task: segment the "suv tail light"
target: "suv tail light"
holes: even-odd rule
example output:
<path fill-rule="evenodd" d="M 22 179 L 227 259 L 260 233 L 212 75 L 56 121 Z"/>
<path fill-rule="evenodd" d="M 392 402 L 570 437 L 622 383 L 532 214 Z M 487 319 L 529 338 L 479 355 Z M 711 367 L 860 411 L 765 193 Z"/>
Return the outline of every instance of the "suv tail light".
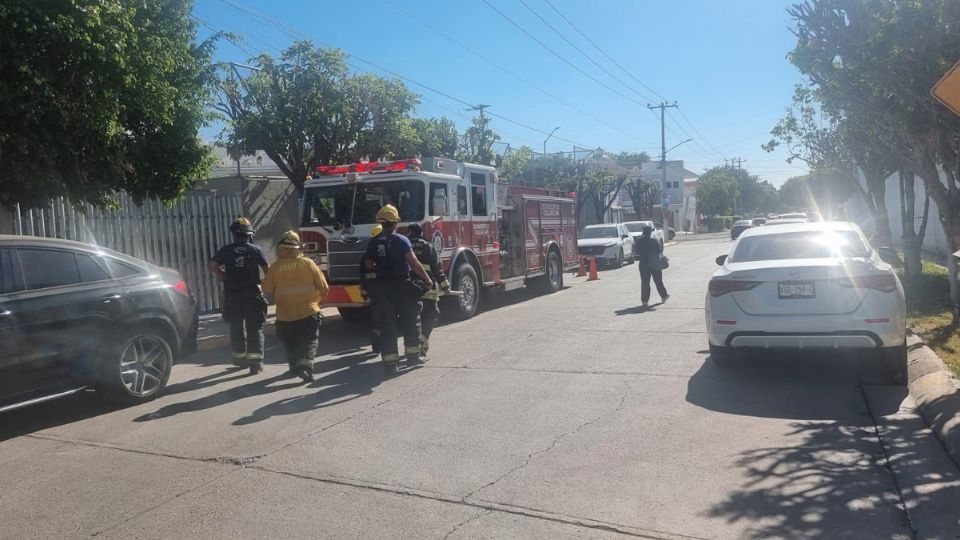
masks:
<path fill-rule="evenodd" d="M 842 278 L 837 281 L 840 286 L 850 288 L 860 288 L 871 289 L 887 293 L 896 291 L 896 277 L 892 274 L 882 274 Z"/>
<path fill-rule="evenodd" d="M 174 283 L 173 287 L 174 291 L 175 291 L 185 296 L 190 296 L 190 292 L 188 286 L 184 280 L 179 280 Z"/>
<path fill-rule="evenodd" d="M 757 281 L 731 280 L 717 279 L 712 279 L 709 283 L 708 291 L 711 296 L 718 297 L 728 293 L 734 292 L 751 290 L 763 282 Z"/>

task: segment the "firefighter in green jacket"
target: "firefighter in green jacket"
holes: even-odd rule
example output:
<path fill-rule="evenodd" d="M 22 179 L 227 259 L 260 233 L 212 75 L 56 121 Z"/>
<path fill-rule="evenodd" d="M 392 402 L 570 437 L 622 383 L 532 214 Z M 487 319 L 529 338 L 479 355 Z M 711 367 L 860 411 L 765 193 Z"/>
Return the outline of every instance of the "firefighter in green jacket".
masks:
<path fill-rule="evenodd" d="M 425 357 L 429 348 L 429 338 L 438 321 L 440 314 L 438 303 L 441 290 L 449 290 L 449 284 L 446 279 L 438 253 L 434 245 L 422 237 L 422 227 L 418 224 L 414 223 L 408 226 L 407 235 L 411 242 L 413 252 L 418 260 L 431 277 L 436 285 L 425 292 L 422 297 L 420 349 L 421 357 Z"/>

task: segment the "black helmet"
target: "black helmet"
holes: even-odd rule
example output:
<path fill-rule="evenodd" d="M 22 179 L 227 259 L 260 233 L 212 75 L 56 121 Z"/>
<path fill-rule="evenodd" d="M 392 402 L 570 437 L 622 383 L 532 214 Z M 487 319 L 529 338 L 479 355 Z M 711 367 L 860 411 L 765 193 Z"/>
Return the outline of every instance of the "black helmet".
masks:
<path fill-rule="evenodd" d="M 229 228 L 229 232 L 238 236 L 251 236 L 255 233 L 250 221 L 246 218 L 239 218 L 232 223 Z"/>
<path fill-rule="evenodd" d="M 407 228 L 407 234 L 409 237 L 416 238 L 421 237 L 423 233 L 422 228 L 419 224 L 415 223 L 411 223 Z"/>

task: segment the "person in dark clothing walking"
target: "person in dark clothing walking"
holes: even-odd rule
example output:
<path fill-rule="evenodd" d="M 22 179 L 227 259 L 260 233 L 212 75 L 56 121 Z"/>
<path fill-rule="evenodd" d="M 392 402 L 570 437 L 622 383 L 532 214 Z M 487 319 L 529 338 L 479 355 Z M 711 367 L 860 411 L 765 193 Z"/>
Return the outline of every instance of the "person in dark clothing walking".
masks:
<path fill-rule="evenodd" d="M 440 290 L 450 289 L 444 273 L 439 255 L 433 244 L 422 237 L 422 229 L 419 224 L 415 223 L 408 226 L 407 235 L 411 242 L 413 251 L 417 259 L 432 278 L 437 286 L 429 289 L 421 296 L 422 306 L 420 315 L 421 323 L 420 348 L 420 356 L 425 357 L 429 348 L 429 338 L 438 321 L 440 314 L 438 303 Z"/>
<path fill-rule="evenodd" d="M 234 242 L 221 248 L 208 263 L 208 269 L 222 280 L 224 292 L 222 310 L 223 319 L 230 326 L 230 341 L 235 366 L 249 368 L 251 374 L 259 373 L 262 369 L 264 345 L 263 325 L 266 320 L 267 304 L 260 287 L 261 270 L 265 273 L 270 268 L 261 248 L 252 242 L 254 231 L 249 220 L 245 218 L 239 218 L 230 225 L 229 229 Z"/>
<path fill-rule="evenodd" d="M 386 205 L 376 214 L 376 220 L 383 226 L 383 232 L 368 243 L 365 262 L 365 269 L 376 274 L 376 278 L 369 283 L 374 300 L 375 320 L 381 328 L 380 350 L 386 374 L 390 376 L 397 374 L 400 357 L 397 346 L 397 326 L 403 337 L 405 348 L 404 352 L 408 365 L 420 364 L 420 322 L 419 318 L 421 307 L 420 297 L 425 291 L 413 283 L 410 276 L 412 271 L 420 278 L 427 289 L 434 287 L 432 280 L 414 255 L 409 239 L 395 232 L 400 219 L 398 210 L 391 205 Z"/>
<path fill-rule="evenodd" d="M 665 259 L 662 255 L 662 247 L 659 241 L 652 237 L 653 228 L 646 224 L 642 230 L 642 236 L 637 240 L 634 249 L 634 254 L 641 276 L 641 298 L 643 307 L 648 307 L 651 293 L 650 282 L 652 277 L 655 284 L 662 303 L 668 301 L 669 295 L 662 281 L 662 272 Z"/>

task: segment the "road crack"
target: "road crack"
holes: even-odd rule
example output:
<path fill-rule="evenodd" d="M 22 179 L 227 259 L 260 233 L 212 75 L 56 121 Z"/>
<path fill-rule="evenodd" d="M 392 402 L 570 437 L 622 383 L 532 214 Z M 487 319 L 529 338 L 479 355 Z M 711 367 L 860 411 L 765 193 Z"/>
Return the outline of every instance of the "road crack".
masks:
<path fill-rule="evenodd" d="M 476 520 L 480 519 L 482 516 L 490 514 L 493 511 L 486 509 L 482 509 L 477 513 L 473 515 L 468 517 L 462 521 L 454 525 L 452 529 L 444 535 L 443 540 L 448 539 L 460 529 L 469 523 Z"/>
<path fill-rule="evenodd" d="M 498 483 L 507 477 L 527 467 L 536 457 L 546 453 L 553 449 L 565 438 L 575 435 L 584 429 L 605 420 L 613 417 L 622 410 L 630 391 L 630 384 L 624 379 L 625 391 L 618 398 L 617 405 L 611 410 L 602 412 L 594 418 L 580 424 L 576 428 L 562 433 L 555 437 L 548 446 L 528 454 L 521 464 L 507 471 L 495 479 L 465 495 L 462 499 L 465 502 L 480 492 Z"/>

